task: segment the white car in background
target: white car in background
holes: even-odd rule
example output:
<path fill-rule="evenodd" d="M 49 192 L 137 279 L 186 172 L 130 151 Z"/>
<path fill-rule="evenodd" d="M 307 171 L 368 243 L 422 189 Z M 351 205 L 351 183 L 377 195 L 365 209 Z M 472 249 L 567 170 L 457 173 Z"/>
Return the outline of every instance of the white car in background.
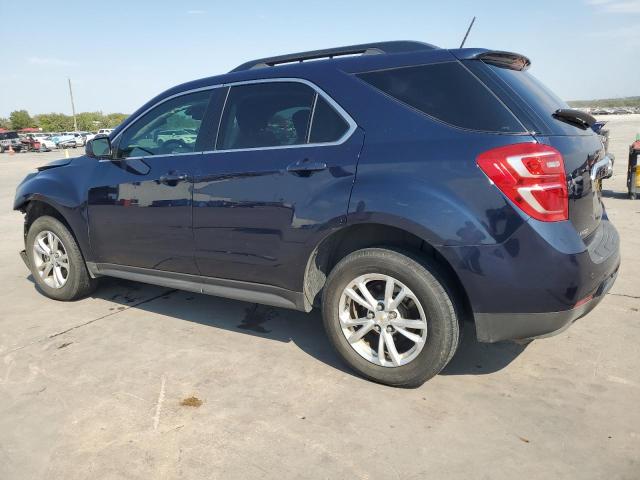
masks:
<path fill-rule="evenodd" d="M 56 144 L 49 136 L 45 136 L 35 137 L 35 134 L 34 137 L 40 144 L 41 145 L 40 150 L 43 151 L 50 151 L 55 149 L 56 148 Z"/>
<path fill-rule="evenodd" d="M 107 128 L 105 129 L 100 129 L 96 134 L 90 133 L 88 133 L 85 137 L 85 143 L 92 139 L 97 135 L 108 135 L 115 129 Z"/>

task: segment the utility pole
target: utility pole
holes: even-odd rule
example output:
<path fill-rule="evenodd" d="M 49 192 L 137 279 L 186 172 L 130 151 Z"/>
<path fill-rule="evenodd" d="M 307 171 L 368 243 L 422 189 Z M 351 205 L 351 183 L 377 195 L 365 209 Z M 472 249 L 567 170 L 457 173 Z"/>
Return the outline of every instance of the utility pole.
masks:
<path fill-rule="evenodd" d="M 474 16 L 468 28 L 461 44 L 459 48 L 463 48 L 471 29 L 476 19 L 476 17 Z"/>
<path fill-rule="evenodd" d="M 76 117 L 76 113 L 75 108 L 73 95 L 71 82 L 70 78 L 68 78 L 68 82 L 70 97 L 72 110 L 74 127 L 74 131 L 78 130 Z"/>

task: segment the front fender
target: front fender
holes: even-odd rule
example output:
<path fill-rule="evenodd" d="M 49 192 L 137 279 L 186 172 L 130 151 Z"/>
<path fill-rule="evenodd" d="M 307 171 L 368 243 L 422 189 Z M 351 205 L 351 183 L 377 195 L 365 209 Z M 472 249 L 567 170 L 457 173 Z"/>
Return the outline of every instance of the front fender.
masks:
<path fill-rule="evenodd" d="M 13 210 L 24 210 L 29 202 L 36 201 L 41 202 L 56 210 L 64 219 L 71 229 L 85 258 L 91 261 L 91 252 L 87 224 L 86 179 L 88 178 L 89 172 L 79 166 L 73 167 L 73 163 L 61 167 L 45 169 L 26 177 L 17 187 L 13 206 Z"/>

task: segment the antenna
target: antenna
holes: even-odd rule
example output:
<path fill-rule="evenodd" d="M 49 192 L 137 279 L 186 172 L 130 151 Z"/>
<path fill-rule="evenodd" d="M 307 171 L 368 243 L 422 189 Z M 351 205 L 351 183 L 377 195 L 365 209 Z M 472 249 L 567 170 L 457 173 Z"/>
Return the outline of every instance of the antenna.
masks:
<path fill-rule="evenodd" d="M 461 44 L 459 48 L 463 48 L 471 29 L 473 26 L 476 19 L 476 17 L 474 16 L 468 28 Z"/>

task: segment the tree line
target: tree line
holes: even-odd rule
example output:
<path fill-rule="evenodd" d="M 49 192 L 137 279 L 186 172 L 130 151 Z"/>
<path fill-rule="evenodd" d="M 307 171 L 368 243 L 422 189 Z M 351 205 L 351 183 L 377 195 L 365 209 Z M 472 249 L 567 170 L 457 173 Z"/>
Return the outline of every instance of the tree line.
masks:
<path fill-rule="evenodd" d="M 46 132 L 51 132 L 70 131 L 74 130 L 73 116 L 60 113 L 39 114 L 32 117 L 26 110 L 18 110 L 10 113 L 9 118 L 0 118 L 0 128 L 11 130 L 20 130 L 24 128 L 40 128 Z M 77 126 L 79 131 L 96 131 L 102 128 L 114 128 L 125 120 L 128 116 L 127 114 L 117 113 L 104 114 L 101 112 L 83 112 L 76 115 Z"/>
<path fill-rule="evenodd" d="M 604 108 L 627 107 L 640 107 L 640 99 L 639 95 L 634 97 L 627 97 L 606 99 L 586 100 L 579 100 L 566 102 L 573 107 L 585 107 Z"/>

